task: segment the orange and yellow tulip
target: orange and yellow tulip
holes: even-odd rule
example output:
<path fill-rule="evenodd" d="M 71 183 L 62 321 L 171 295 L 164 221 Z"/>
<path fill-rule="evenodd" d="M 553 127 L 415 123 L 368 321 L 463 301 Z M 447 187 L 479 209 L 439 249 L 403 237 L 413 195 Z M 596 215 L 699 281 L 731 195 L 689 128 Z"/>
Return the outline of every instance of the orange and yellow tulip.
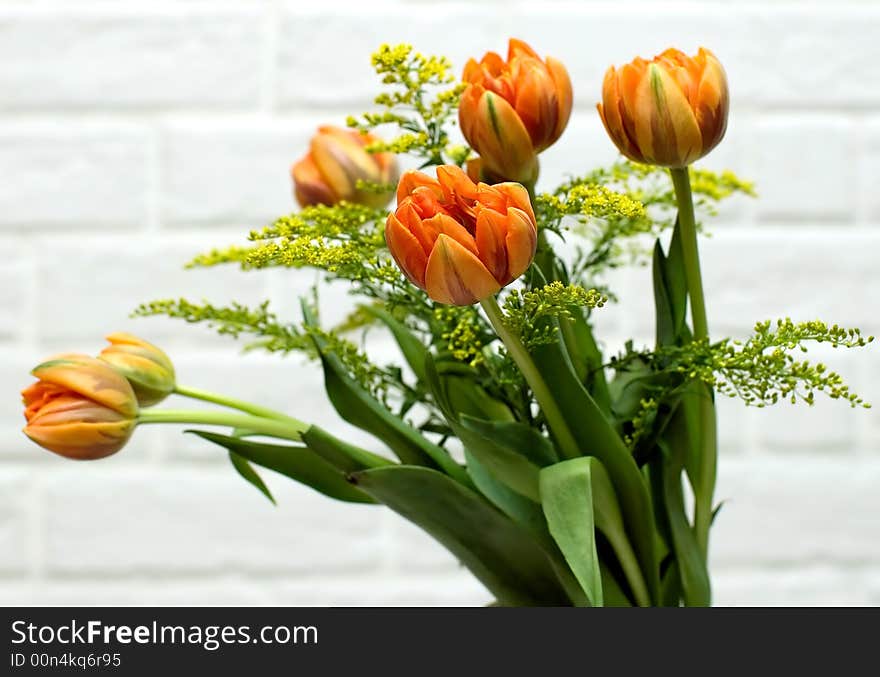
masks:
<path fill-rule="evenodd" d="M 537 155 L 555 142 L 566 128 L 572 109 L 572 86 L 567 70 L 560 62 L 548 56 L 544 61 L 532 48 L 521 40 L 510 39 L 507 62 L 494 52 L 488 52 L 479 62 L 470 59 L 464 68 L 463 79 L 467 85 L 460 102 L 459 115 L 461 129 L 470 146 L 480 154 L 486 177 L 499 177 L 504 180 L 532 183 L 536 180 L 538 171 Z"/>
<path fill-rule="evenodd" d="M 518 183 L 502 183 L 491 186 L 473 181 L 457 166 L 439 166 L 436 180 L 421 172 L 411 171 L 404 174 L 398 186 L 398 208 L 387 219 L 385 233 L 387 245 L 393 257 L 408 279 L 425 291 L 434 301 L 454 305 L 469 305 L 483 300 L 524 273 L 534 257 L 537 239 L 536 221 L 526 189 Z"/>
<path fill-rule="evenodd" d="M 368 153 L 364 147 L 379 140 L 373 135 L 332 126 L 321 126 L 311 141 L 309 152 L 291 168 L 295 196 L 301 207 L 319 204 L 334 205 L 343 200 L 377 208 L 384 207 L 392 197 L 393 191 L 379 193 L 356 188 L 358 180 L 376 184 L 395 184 L 399 175 L 396 157 L 391 153 Z"/>
<path fill-rule="evenodd" d="M 159 348 L 131 334 L 119 332 L 105 337 L 111 343 L 98 356 L 101 360 L 108 363 L 127 379 L 133 390 L 141 407 L 147 407 L 159 403 L 174 391 L 176 384 L 174 367 L 169 357 Z"/>
<path fill-rule="evenodd" d="M 597 107 L 606 130 L 622 154 L 633 161 L 667 167 L 684 167 L 704 156 L 720 142 L 726 131 L 729 103 L 728 87 L 724 70 L 717 58 L 708 50 L 701 48 L 695 56 L 690 57 L 676 49 L 668 49 L 650 61 L 638 58 L 618 69 L 612 66 L 606 73 L 603 84 L 602 101 Z"/>
<path fill-rule="evenodd" d="M 137 423 L 138 405 L 133 389 L 125 378 L 105 362 L 88 356 L 75 354 L 61 354 L 39 365 L 31 373 L 39 380 L 21 392 L 27 424 L 23 431 L 32 441 L 53 452 L 68 458 L 79 460 L 91 460 L 106 457 L 118 451 L 126 444 Z"/>

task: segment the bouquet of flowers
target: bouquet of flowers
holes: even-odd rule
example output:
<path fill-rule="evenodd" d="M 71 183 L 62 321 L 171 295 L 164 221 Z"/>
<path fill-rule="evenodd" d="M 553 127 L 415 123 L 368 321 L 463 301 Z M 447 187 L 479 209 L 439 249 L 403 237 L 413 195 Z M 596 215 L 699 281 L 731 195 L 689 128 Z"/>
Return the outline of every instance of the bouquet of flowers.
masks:
<path fill-rule="evenodd" d="M 715 398 L 727 395 L 759 407 L 785 400 L 813 403 L 815 392 L 867 408 L 835 372 L 800 357 L 810 341 L 852 348 L 871 342 L 856 330 L 816 321 L 760 321 L 746 341 L 710 338 L 697 249 L 702 216 L 733 193 L 754 194 L 751 185 L 730 174 L 691 168 L 723 139 L 727 123 L 729 88 L 720 62 L 705 48 L 692 57 L 674 49 L 607 70 L 597 113 L 625 160 L 575 176 L 548 192 L 536 192 L 540 153 L 561 139 L 572 110 L 572 84 L 564 65 L 513 38 L 506 59 L 494 52 L 467 63 L 457 83 L 445 58 L 422 56 L 406 45 L 382 46 L 371 59 L 384 87 L 374 111 L 318 130 L 306 155 L 291 170 L 299 210 L 249 234 L 247 243 L 199 254 L 189 266 L 235 265 L 246 271 L 309 267 L 321 271 L 323 283 L 344 283 L 359 303 L 342 325 L 322 325 L 317 286 L 301 296 L 301 322 L 283 322 L 267 304 L 219 306 L 176 299 L 143 303 L 134 315 L 162 315 L 207 324 L 226 336 L 251 338 L 247 348 L 306 355 L 321 365 L 328 399 L 342 419 L 376 437 L 376 449 L 361 448 L 290 414 L 178 384 L 172 360 L 159 348 L 130 334 L 111 334 L 98 357 L 62 353 L 33 369 L 37 381 L 23 391 L 27 436 L 49 450 L 73 459 L 98 459 L 119 452 L 139 425 L 167 423 L 195 425 L 191 432 L 227 452 L 237 473 L 272 500 L 257 468 L 278 472 L 338 501 L 385 505 L 419 526 L 450 550 L 489 590 L 499 605 L 700 606 L 711 604 L 708 537 L 719 506 L 713 501 L 717 456 Z M 609 356 L 594 331 L 594 316 L 617 297 L 604 281 L 609 268 L 650 260 L 656 316 L 654 346 L 627 345 Z M 376 364 L 352 337 L 366 331 L 387 331 L 399 347 L 400 364 Z M 208 401 L 217 407 L 192 411 L 154 407 L 172 394 Z M 398 155 L 420 160 L 420 169 L 399 174 Z M 455 143 L 455 120 L 467 145 Z"/>

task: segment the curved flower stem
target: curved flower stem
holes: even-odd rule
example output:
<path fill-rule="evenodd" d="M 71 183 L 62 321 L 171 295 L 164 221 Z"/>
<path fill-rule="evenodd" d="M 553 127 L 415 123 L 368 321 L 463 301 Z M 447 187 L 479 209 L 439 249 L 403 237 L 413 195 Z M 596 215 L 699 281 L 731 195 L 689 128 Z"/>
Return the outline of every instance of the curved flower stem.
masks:
<path fill-rule="evenodd" d="M 310 426 L 294 419 L 283 421 L 256 416 L 219 411 L 203 410 L 186 410 L 158 409 L 160 410 L 141 410 L 137 420 L 138 424 L 159 423 L 170 423 L 201 424 L 244 429 L 250 431 L 271 436 L 300 442 L 302 434 L 306 432 Z"/>
<path fill-rule="evenodd" d="M 259 417 L 295 423 L 300 423 L 298 420 L 271 409 L 211 392 L 179 385 L 176 385 L 174 392 L 179 395 L 216 404 L 238 410 Z"/>
<path fill-rule="evenodd" d="M 688 168 L 670 168 L 677 201 L 682 250 L 688 293 L 690 298 L 695 341 L 708 340 L 708 329 L 699 258 L 695 218 Z"/>
<path fill-rule="evenodd" d="M 717 465 L 717 447 L 715 413 L 711 390 L 707 386 L 698 385 L 701 394 L 698 400 L 685 402 L 686 414 L 692 425 L 697 425 L 699 435 L 698 450 L 699 465 L 698 476 L 692 479 L 695 485 L 694 522 L 695 537 L 704 560 L 708 558 L 708 545 L 713 509 L 712 505 Z M 694 341 L 708 341 L 708 325 L 701 276 L 694 211 L 688 167 L 670 169 L 678 205 L 678 212 L 683 260 L 694 329 L 693 335 Z"/>
<path fill-rule="evenodd" d="M 561 453 L 567 458 L 576 458 L 582 455 L 579 447 L 566 422 L 546 382 L 520 339 L 505 326 L 503 313 L 494 296 L 490 296 L 480 303 L 497 334 L 524 376 L 545 416 L 548 424 L 559 445 Z"/>

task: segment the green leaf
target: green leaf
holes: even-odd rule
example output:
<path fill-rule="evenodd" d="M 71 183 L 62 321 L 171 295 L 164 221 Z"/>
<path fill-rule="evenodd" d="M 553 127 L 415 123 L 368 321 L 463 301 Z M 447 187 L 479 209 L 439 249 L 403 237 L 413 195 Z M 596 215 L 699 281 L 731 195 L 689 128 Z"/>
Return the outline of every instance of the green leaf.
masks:
<path fill-rule="evenodd" d="M 664 499 L 673 550 L 677 563 L 683 598 L 687 606 L 708 606 L 711 601 L 710 581 L 706 562 L 703 557 L 686 514 L 682 484 L 682 474 L 688 440 L 685 417 L 682 410 L 682 415 L 674 417 L 664 439 L 657 441 L 663 453 L 662 466 Z"/>
<path fill-rule="evenodd" d="M 325 352 L 326 342 L 315 337 L 315 343 L 320 355 L 324 373 L 325 388 L 331 402 L 339 415 L 349 423 L 373 435 L 389 447 L 403 463 L 438 468 L 463 484 L 471 485 L 465 469 L 453 460 L 445 450 L 423 437 L 420 432 L 395 415 L 373 397 L 349 376 L 344 367 L 335 355 Z M 317 327 L 313 313 L 304 304 L 303 311 L 306 324 Z"/>
<path fill-rule="evenodd" d="M 379 320 L 389 329 L 396 341 L 406 361 L 420 382 L 425 380 L 425 361 L 427 350 L 422 341 L 410 331 L 404 323 L 398 320 L 384 308 L 374 305 L 363 305 L 361 309 Z"/>
<path fill-rule="evenodd" d="M 556 463 L 559 459 L 553 444 L 535 428 L 524 423 L 513 421 L 492 421 L 482 420 L 473 416 L 463 415 L 459 418 L 463 426 L 487 439 L 492 440 L 499 446 L 506 448 L 542 467 Z"/>
<path fill-rule="evenodd" d="M 581 312 L 575 312 L 573 320 L 564 320 L 560 322 L 560 326 L 567 351 L 569 355 L 578 377 L 585 386 L 600 408 L 606 415 L 610 413 L 610 397 L 605 373 L 603 356 L 595 340 L 591 327 Z"/>
<path fill-rule="evenodd" d="M 348 473 L 366 469 L 391 465 L 396 465 L 393 461 L 362 449 L 341 440 L 319 427 L 312 425 L 301 437 L 306 446 L 335 468 L 344 473 Z"/>
<path fill-rule="evenodd" d="M 621 507 L 627 534 L 633 545 L 652 600 L 657 600 L 659 592 L 659 576 L 656 557 L 653 509 L 645 480 L 634 459 L 612 424 L 576 377 L 567 356 L 557 343 L 541 345 L 534 351 L 533 357 L 546 382 L 551 385 L 556 402 L 571 432 L 585 456 L 594 456 L 602 463 L 611 479 Z"/>
<path fill-rule="evenodd" d="M 667 256 L 664 255 L 659 239 L 655 243 L 653 262 L 653 276 L 656 318 L 656 338 L 658 346 L 676 345 L 687 334 L 685 325 L 687 305 L 687 287 L 681 247 L 679 227 L 677 221 Z"/>
<path fill-rule="evenodd" d="M 675 345 L 676 333 L 675 321 L 664 274 L 665 270 L 666 259 L 659 238 L 655 243 L 652 265 L 653 286 L 655 306 L 656 342 L 658 346 Z"/>
<path fill-rule="evenodd" d="M 565 461 L 542 469 L 540 473 L 540 499 L 550 532 L 563 554 L 571 569 L 587 596 L 592 606 L 603 606 L 602 581 L 596 544 L 591 473 L 596 459 L 585 457 Z"/>
<path fill-rule="evenodd" d="M 463 415 L 460 422 L 452 420 L 448 423 L 469 453 L 497 479 L 513 490 L 537 503 L 540 502 L 538 483 L 539 468 L 522 455 L 506 447 L 497 440 L 484 434 L 474 422 L 478 420 Z"/>
<path fill-rule="evenodd" d="M 609 607 L 633 607 L 632 602 L 624 591 L 614 574 L 604 562 L 600 561 L 600 568 L 602 579 L 604 606 Z"/>
<path fill-rule="evenodd" d="M 690 334 L 686 327 L 687 297 L 687 285 L 681 240 L 680 227 L 677 220 L 674 228 L 664 269 L 664 278 L 672 313 L 674 331 L 676 337 L 682 338 Z"/>
<path fill-rule="evenodd" d="M 275 505 L 277 504 L 270 491 L 256 471 L 252 467 L 245 458 L 231 450 L 228 455 L 233 466 L 240 476 L 255 487 Z"/>
<path fill-rule="evenodd" d="M 545 518 L 539 504 L 534 501 L 511 489 L 505 484 L 497 479 L 472 453 L 465 449 L 466 465 L 468 473 L 478 491 L 486 497 L 489 501 L 512 519 L 525 527 L 541 541 L 550 541 Z"/>
<path fill-rule="evenodd" d="M 602 463 L 596 459 L 592 459 L 590 474 L 595 525 L 605 536 L 616 556 L 636 601 L 640 606 L 650 606 L 652 600 L 636 554 L 628 537 L 623 516 L 615 489 L 607 472 Z"/>
<path fill-rule="evenodd" d="M 661 604 L 665 607 L 677 607 L 681 606 L 681 584 L 678 563 L 673 559 L 661 577 Z"/>
<path fill-rule="evenodd" d="M 429 355 L 426 360 L 426 380 L 451 429 L 461 441 L 469 455 L 495 479 L 521 495 L 537 503 L 540 501 L 538 490 L 538 466 L 554 462 L 556 458 L 552 444 L 535 429 L 511 420 L 512 416 L 506 407 L 499 412 L 506 420 L 486 420 L 473 414 L 483 415 L 494 410 L 484 404 L 483 399 L 487 399 L 481 385 L 457 376 L 439 375 L 434 359 Z"/>
<path fill-rule="evenodd" d="M 441 473 L 427 468 L 410 466 L 394 466 L 354 473 L 351 478 L 356 486 L 420 527 L 449 549 L 488 589 L 504 605 L 567 605 L 568 601 L 547 555 L 527 530 L 514 522 L 478 494 Z"/>
<path fill-rule="evenodd" d="M 249 462 L 279 473 L 308 486 L 329 497 L 348 502 L 371 503 L 375 501 L 349 483 L 345 477 L 345 472 L 332 465 L 308 448 L 290 445 L 278 445 L 252 441 L 205 431 L 192 430 L 187 431 L 229 450 L 233 463 L 242 476 L 263 492 L 264 485 L 254 470 L 250 467 Z M 249 475 L 241 470 L 235 459 L 240 459 L 242 468 L 246 467 L 258 480 L 259 484 L 254 483 Z"/>
<path fill-rule="evenodd" d="M 513 421 L 514 417 L 509 408 L 505 403 L 490 396 L 483 387 L 473 378 L 452 374 L 440 376 L 445 392 L 445 398 L 449 412 L 453 416 L 457 413 L 466 413 L 482 419 L 502 421 Z"/>

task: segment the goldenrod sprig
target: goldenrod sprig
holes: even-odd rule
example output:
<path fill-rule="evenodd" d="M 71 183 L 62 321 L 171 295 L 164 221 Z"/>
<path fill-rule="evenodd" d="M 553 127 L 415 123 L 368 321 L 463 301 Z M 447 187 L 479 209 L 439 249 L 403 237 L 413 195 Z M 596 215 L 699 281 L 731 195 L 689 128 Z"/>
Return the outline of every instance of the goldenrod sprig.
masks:
<path fill-rule="evenodd" d="M 548 319 L 572 319 L 574 310 L 601 307 L 608 299 L 595 289 L 587 289 L 576 284 L 565 285 L 557 280 L 540 288 L 529 290 L 513 290 L 504 300 L 505 325 L 518 336 L 524 345 L 528 348 L 555 340 L 556 328 Z"/>
<path fill-rule="evenodd" d="M 540 228 L 554 231 L 563 236 L 574 235 L 587 244 L 576 243 L 569 269 L 570 279 L 586 286 L 597 286 L 597 279 L 606 269 L 637 261 L 649 251 L 639 236 L 648 235 L 655 237 L 674 224 L 676 201 L 666 169 L 625 161 L 620 161 L 607 168 L 601 168 L 563 183 L 554 192 L 538 195 L 536 201 L 536 215 Z M 755 195 L 751 184 L 738 178 L 731 172 L 716 172 L 690 168 L 696 207 L 704 213 L 714 214 L 718 202 L 735 194 Z"/>
<path fill-rule="evenodd" d="M 425 166 L 450 162 L 461 166 L 471 151 L 465 146 L 451 144 L 447 127 L 455 124 L 459 98 L 464 88 L 463 84 L 453 84 L 455 79 L 451 72 L 451 65 L 445 57 L 429 56 L 414 52 L 410 45 L 402 44 L 393 46 L 385 44 L 372 57 L 372 64 L 386 89 L 375 98 L 375 103 L 385 109 L 377 113 L 365 113 L 359 117 L 350 116 L 346 122 L 349 126 L 368 131 L 385 124 L 395 125 L 400 131 L 397 136 L 387 141 L 373 143 L 367 148 L 371 152 L 390 152 L 398 154 L 409 154 L 422 158 Z"/>
<path fill-rule="evenodd" d="M 762 407 L 782 401 L 814 403 L 816 393 L 823 393 L 830 398 L 846 400 L 852 407 L 870 408 L 869 404 L 850 389 L 840 374 L 828 369 L 826 365 L 796 358 L 797 354 L 808 352 L 808 343 L 826 344 L 834 348 L 850 348 L 863 347 L 874 341 L 874 336 L 863 337 L 859 329 L 829 325 L 819 320 L 795 323 L 788 317 L 775 322 L 767 321 L 756 323 L 752 337 L 742 341 L 727 338 L 711 344 L 704 341 L 693 342 L 682 346 L 665 346 L 653 352 L 631 351 L 609 363 L 614 370 L 625 371 L 633 361 L 647 362 L 655 371 L 680 375 L 684 380 L 699 379 L 721 394 L 742 399 L 748 405 Z"/>

